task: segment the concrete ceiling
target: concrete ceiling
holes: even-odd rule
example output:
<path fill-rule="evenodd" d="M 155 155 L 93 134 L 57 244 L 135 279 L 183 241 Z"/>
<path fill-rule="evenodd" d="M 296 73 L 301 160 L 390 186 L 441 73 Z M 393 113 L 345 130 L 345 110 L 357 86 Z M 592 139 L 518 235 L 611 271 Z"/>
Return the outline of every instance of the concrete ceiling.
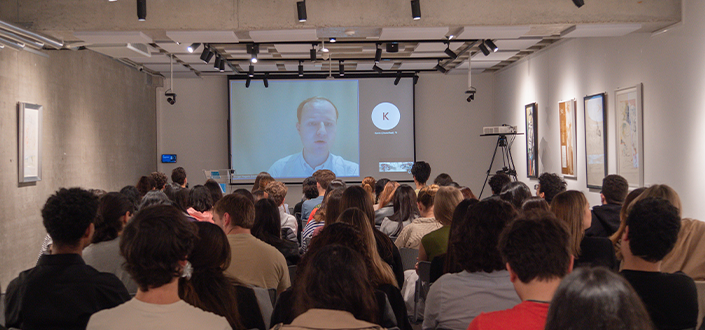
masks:
<path fill-rule="evenodd" d="M 135 0 L 98 0 L 88 1 L 66 0 L 17 0 L 0 2 L 0 19 L 7 22 L 66 41 L 68 47 L 85 47 L 166 76 L 169 72 L 170 54 L 175 59 L 174 72 L 182 76 L 229 74 L 246 71 L 250 57 L 246 50 L 246 44 L 259 44 L 259 62 L 254 66 L 257 72 L 296 72 L 300 60 L 307 71 L 328 71 L 330 65 L 337 73 L 339 60 L 343 59 L 346 72 L 372 70 L 377 43 L 384 49 L 387 42 L 399 42 L 399 52 L 389 54 L 385 50 L 378 66 L 386 70 L 432 70 L 439 61 L 448 69 L 467 68 L 467 58 L 472 57 L 472 69 L 497 70 L 562 38 L 619 36 L 634 32 L 652 32 L 681 20 L 681 0 L 586 0 L 584 7 L 578 8 L 569 0 L 536 0 L 532 1 L 504 0 L 483 1 L 473 0 L 421 0 L 421 20 L 412 20 L 410 0 L 310 0 L 306 2 L 308 21 L 298 23 L 295 0 L 213 0 L 206 2 L 191 0 L 147 0 L 147 20 L 140 23 L 137 19 Z M 192 54 L 185 47 L 194 42 L 207 43 L 231 65 L 222 73 L 200 60 L 202 45 Z M 480 52 L 478 39 L 492 39 L 501 50 L 486 57 Z M 317 62 L 309 62 L 309 52 L 315 42 L 317 51 Z M 456 60 L 443 52 L 447 47 L 460 55 Z M 451 33 L 457 38 L 447 46 L 444 42 Z M 322 51 L 322 41 L 326 42 L 327 54 Z M 323 55 L 329 55 L 332 61 L 322 61 Z M 332 44 L 327 41 L 335 37 L 339 42 Z"/>

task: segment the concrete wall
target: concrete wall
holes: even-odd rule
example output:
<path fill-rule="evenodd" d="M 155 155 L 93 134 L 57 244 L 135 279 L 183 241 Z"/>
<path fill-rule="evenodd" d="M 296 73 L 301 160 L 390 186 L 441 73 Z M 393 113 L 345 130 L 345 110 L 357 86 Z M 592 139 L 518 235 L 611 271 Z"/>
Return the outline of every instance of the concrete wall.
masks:
<path fill-rule="evenodd" d="M 467 71 L 454 74 L 422 74 L 416 86 L 416 147 L 417 159 L 429 162 L 432 167 L 432 179 L 441 172 L 449 173 L 459 184 L 469 186 L 476 194 L 480 192 L 496 141 L 490 138 L 480 138 L 482 127 L 501 124 L 493 121 L 493 74 L 481 74 L 473 77 L 473 84 L 478 90 L 476 99 L 471 103 L 466 102 Z M 158 153 L 178 153 L 178 162 L 174 164 L 159 164 L 159 169 L 169 175 L 172 169 L 178 166 L 184 167 L 188 174 L 191 187 L 204 182 L 203 169 L 228 169 L 227 129 L 228 109 L 227 78 L 210 77 L 201 79 L 175 79 L 175 89 L 177 93 L 177 103 L 173 106 L 168 104 L 165 97 L 158 95 L 159 141 Z M 301 198 L 301 185 L 289 185 L 288 203 L 292 206 Z M 244 187 L 250 189 L 251 185 L 230 187 L 234 189 Z"/>
<path fill-rule="evenodd" d="M 705 5 L 702 1 L 688 0 L 685 4 L 684 25 L 661 35 L 638 34 L 617 38 L 593 38 L 570 40 L 552 46 L 495 74 L 495 105 L 498 119 L 524 126 L 523 105 L 537 101 L 539 108 L 540 171 L 560 172 L 558 101 L 577 98 L 578 180 L 568 180 L 568 188 L 585 191 L 592 206 L 600 202 L 599 191 L 587 191 L 585 179 L 584 123 L 583 96 L 607 91 L 608 146 L 609 173 L 616 173 L 614 99 L 616 89 L 643 83 L 644 165 L 645 184 L 666 183 L 678 191 L 684 207 L 683 216 L 705 220 L 705 205 L 699 199 L 702 194 L 699 189 L 705 182 L 703 167 L 705 154 L 701 152 L 705 137 L 701 132 L 705 122 L 705 64 L 702 60 L 705 44 L 696 41 L 705 37 L 705 22 L 699 19 L 705 12 Z M 515 160 L 525 162 L 525 146 L 517 143 L 514 153 Z M 526 179 L 525 165 L 519 167 L 522 180 L 533 186 L 535 181 Z"/>
<path fill-rule="evenodd" d="M 118 190 L 123 186 L 136 183 L 139 176 L 155 170 L 156 139 L 155 92 L 154 84 L 162 82 L 127 67 L 111 59 L 90 51 L 49 51 L 47 58 L 24 52 L 17 52 L 7 49 L 0 51 L 0 171 L 0 279 L 3 289 L 20 271 L 33 267 L 46 232 L 42 224 L 40 210 L 47 198 L 60 187 L 98 188 L 110 191 Z M 43 161 L 42 180 L 34 184 L 18 185 L 17 101 L 44 105 L 42 138 L 43 148 Z"/>

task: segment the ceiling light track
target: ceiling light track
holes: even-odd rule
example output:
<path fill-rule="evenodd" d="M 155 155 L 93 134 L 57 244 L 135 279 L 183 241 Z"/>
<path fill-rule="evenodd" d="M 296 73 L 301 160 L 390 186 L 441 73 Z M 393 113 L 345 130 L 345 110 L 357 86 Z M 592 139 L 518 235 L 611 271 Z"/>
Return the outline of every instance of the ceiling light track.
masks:
<path fill-rule="evenodd" d="M 44 45 L 48 45 L 54 48 L 59 49 L 64 46 L 64 42 L 59 40 L 43 36 L 33 32 L 24 29 L 11 24 L 0 20 L 0 29 L 2 29 L 16 34 L 31 40 L 34 40 Z"/>

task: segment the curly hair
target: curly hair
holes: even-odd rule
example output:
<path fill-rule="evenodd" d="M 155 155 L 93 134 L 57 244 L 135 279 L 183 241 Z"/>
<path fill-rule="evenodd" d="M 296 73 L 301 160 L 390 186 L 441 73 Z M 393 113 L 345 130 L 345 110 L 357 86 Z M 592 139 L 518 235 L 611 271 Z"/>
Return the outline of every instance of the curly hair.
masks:
<path fill-rule="evenodd" d="M 176 277 L 180 276 L 181 268 L 180 262 L 185 260 L 192 250 L 197 236 L 197 230 L 195 225 L 187 220 L 186 216 L 174 206 L 162 205 L 156 205 L 139 211 L 124 229 L 120 242 L 120 250 L 126 261 L 125 268 L 139 287 L 141 291 L 145 292 L 152 288 L 157 288 L 169 283 Z"/>
<path fill-rule="evenodd" d="M 413 164 L 411 170 L 410 168 L 410 173 L 419 183 L 424 184 L 428 181 L 431 173 L 431 169 L 430 165 L 426 162 L 422 161 L 418 161 Z"/>
<path fill-rule="evenodd" d="M 98 198 L 93 194 L 86 190 L 79 188 L 62 188 L 53 195 L 48 198 L 41 211 L 44 226 L 47 232 L 56 245 L 76 246 L 96 216 L 98 208 Z"/>
<path fill-rule="evenodd" d="M 495 195 L 499 195 L 505 185 L 511 182 L 511 178 L 506 174 L 502 172 L 501 172 L 494 175 L 489 179 L 488 183 L 490 186 L 493 194 Z"/>
<path fill-rule="evenodd" d="M 164 186 L 168 181 L 168 179 L 165 173 L 159 172 L 152 172 L 150 176 L 151 176 L 155 183 L 155 186 L 157 190 L 161 190 L 165 187 Z"/>
<path fill-rule="evenodd" d="M 281 206 L 284 201 L 288 191 L 288 189 L 284 183 L 276 181 L 268 183 L 264 190 L 269 196 L 269 198 L 273 200 L 277 206 Z"/>
<path fill-rule="evenodd" d="M 552 173 L 545 172 L 538 177 L 538 182 L 540 191 L 538 193 L 544 193 L 544 199 L 550 204 L 553 198 L 558 194 L 566 190 L 566 182 L 562 179 L 556 174 Z"/>
<path fill-rule="evenodd" d="M 660 198 L 652 197 L 640 200 L 633 204 L 626 221 L 629 248 L 633 255 L 649 262 L 657 262 L 661 260 L 672 250 L 676 243 L 681 226 L 681 219 L 677 208 L 668 201 Z"/>

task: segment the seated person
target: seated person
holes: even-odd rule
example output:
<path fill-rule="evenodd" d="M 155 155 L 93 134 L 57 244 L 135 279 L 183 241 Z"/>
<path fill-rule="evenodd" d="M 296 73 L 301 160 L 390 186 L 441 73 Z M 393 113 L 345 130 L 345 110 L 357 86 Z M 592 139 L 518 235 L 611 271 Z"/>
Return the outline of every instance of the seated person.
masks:
<path fill-rule="evenodd" d="M 166 205 L 157 205 L 140 210 L 126 227 L 120 240 L 120 250 L 126 261 L 126 268 L 138 285 L 138 291 L 134 299 L 115 308 L 104 310 L 93 315 L 88 324 L 87 329 L 95 330 L 104 329 L 208 329 L 231 329 L 226 319 L 188 304 L 179 298 L 178 289 L 180 276 L 190 276 L 187 257 L 192 251 L 197 235 L 197 227 L 192 223 L 175 207 Z"/>
<path fill-rule="evenodd" d="M 285 199 L 288 189 L 284 183 L 276 181 L 272 181 L 265 187 L 265 191 L 278 208 L 280 216 L 281 226 L 282 230 L 289 229 L 291 233 L 282 236 L 286 239 L 296 242 L 296 234 L 298 230 L 298 224 L 295 217 L 287 213 L 285 204 Z"/>
<path fill-rule="evenodd" d="M 328 170 L 319 170 L 313 173 L 313 175 L 317 183 L 318 197 L 310 199 L 306 201 L 302 204 L 301 218 L 304 226 L 307 223 L 313 209 L 317 207 L 322 203 L 324 195 L 329 186 L 330 182 L 336 179 L 336 175 L 332 171 Z"/>
<path fill-rule="evenodd" d="M 193 217 L 199 221 L 205 221 L 213 223 L 213 218 L 212 211 L 214 203 L 212 197 L 212 195 L 209 189 L 202 185 L 197 185 L 190 191 L 189 198 L 189 205 L 191 206 L 187 211 L 188 214 Z"/>
<path fill-rule="evenodd" d="M 379 227 L 381 224 L 384 218 L 392 215 L 394 211 L 393 208 L 393 199 L 396 191 L 400 184 L 395 181 L 388 181 L 379 198 L 378 204 L 374 205 L 375 215 L 375 226 Z"/>
<path fill-rule="evenodd" d="M 491 189 L 492 195 L 484 199 L 493 198 L 499 198 L 504 186 L 511 182 L 511 178 L 507 174 L 503 172 L 499 172 L 492 176 L 488 181 L 488 183 Z"/>
<path fill-rule="evenodd" d="M 449 241 L 446 262 L 457 265 L 463 271 L 443 275 L 432 285 L 426 299 L 423 325 L 423 329 L 442 329 L 465 330 L 473 319 L 481 313 L 508 309 L 520 303 L 520 299 L 515 290 L 498 248 L 499 236 L 503 229 L 517 214 L 512 205 L 498 199 L 489 199 L 478 203 L 470 207 L 466 216 L 455 231 Z"/>
<path fill-rule="evenodd" d="M 419 190 L 425 187 L 431 173 L 431 169 L 430 164 L 424 161 L 416 161 L 410 170 L 414 181 L 415 187 L 415 192 L 418 196 Z"/>
<path fill-rule="evenodd" d="M 279 209 L 271 199 L 263 199 L 255 202 L 255 219 L 253 227 L 251 231 L 253 235 L 262 241 L 271 245 L 284 255 L 288 265 L 297 265 L 300 259 L 299 247 L 295 236 L 288 227 L 282 231 L 280 217 L 281 214 Z M 293 240 L 283 238 L 284 231 L 293 236 Z"/>
<path fill-rule="evenodd" d="M 519 329 L 534 330 L 543 330 L 549 308 L 549 304 L 563 277 L 571 271 L 573 258 L 569 246 L 569 236 L 566 226 L 558 220 L 550 212 L 540 211 L 530 211 L 510 223 L 500 236 L 499 249 L 515 289 L 522 302 L 510 309 L 488 313 L 482 313 L 471 322 L 468 330 L 480 330 L 484 329 L 503 330 Z"/>
<path fill-rule="evenodd" d="M 41 211 L 44 226 L 53 240 L 51 254 L 45 254 L 40 257 L 36 267 L 22 272 L 7 287 L 5 301 L 5 325 L 10 328 L 33 329 L 84 329 L 91 315 L 101 310 L 114 307 L 130 299 L 130 295 L 121 281 L 113 274 L 100 272 L 85 264 L 81 256 L 84 247 L 89 244 L 94 231 L 93 221 L 97 212 L 98 200 L 91 192 L 78 188 L 62 188 L 48 199 Z"/>
<path fill-rule="evenodd" d="M 456 206 L 463 200 L 463 196 L 459 189 L 452 187 L 440 187 L 434 199 L 434 204 L 433 211 L 435 219 L 442 225 L 442 227 L 427 234 L 422 239 L 419 248 L 419 252 L 418 261 L 430 261 L 437 256 L 446 253 L 448 244 L 448 240 L 451 224 Z"/>
<path fill-rule="evenodd" d="M 538 178 L 538 183 L 536 186 L 536 196 L 543 198 L 550 204 L 554 197 L 558 194 L 565 191 L 567 185 L 565 181 L 555 173 L 550 173 L 546 172 L 541 174 Z"/>
<path fill-rule="evenodd" d="M 241 195 L 231 194 L 225 196 L 215 205 L 213 215 L 215 223 L 223 229 L 227 236 L 231 249 L 231 265 L 227 268 L 226 274 L 233 277 L 246 284 L 268 289 L 273 287 L 280 293 L 290 286 L 290 280 L 287 263 L 282 253 L 272 246 L 254 237 L 251 233 L 255 216 L 254 205 L 251 200 Z"/>
<path fill-rule="evenodd" d="M 391 216 L 383 218 L 380 231 L 391 237 L 397 237 L 404 227 L 405 227 L 418 217 L 419 213 L 417 202 L 417 195 L 413 188 L 403 183 L 395 192 L 393 200 L 393 213 Z"/>
<path fill-rule="evenodd" d="M 605 177 L 602 182 L 602 189 L 600 193 L 601 199 L 601 205 L 592 207 L 592 219 L 590 228 L 586 232 L 586 236 L 609 237 L 620 227 L 620 210 L 629 191 L 629 186 L 627 180 L 621 176 L 613 174 Z"/>
<path fill-rule="evenodd" d="M 415 219 L 408 225 L 404 227 L 397 238 L 393 243 L 399 248 L 404 248 L 419 249 L 423 236 L 443 226 L 434 218 L 434 199 L 440 186 L 434 184 L 423 188 L 418 192 L 417 205 L 419 212 L 419 217 Z"/>
<path fill-rule="evenodd" d="M 666 200 L 658 198 L 645 198 L 630 205 L 621 244 L 621 251 L 624 261 L 623 269 L 620 273 L 632 286 L 642 300 L 657 329 L 684 329 L 693 328 L 697 325 L 698 307 L 698 301 L 697 292 L 694 281 L 684 273 L 678 272 L 671 274 L 661 272 L 661 261 L 673 248 L 677 240 L 681 222 L 678 209 Z"/>
<path fill-rule="evenodd" d="M 442 187 L 443 186 L 450 186 L 453 181 L 453 180 L 449 174 L 445 173 L 440 173 L 434 180 L 434 184 Z"/>

